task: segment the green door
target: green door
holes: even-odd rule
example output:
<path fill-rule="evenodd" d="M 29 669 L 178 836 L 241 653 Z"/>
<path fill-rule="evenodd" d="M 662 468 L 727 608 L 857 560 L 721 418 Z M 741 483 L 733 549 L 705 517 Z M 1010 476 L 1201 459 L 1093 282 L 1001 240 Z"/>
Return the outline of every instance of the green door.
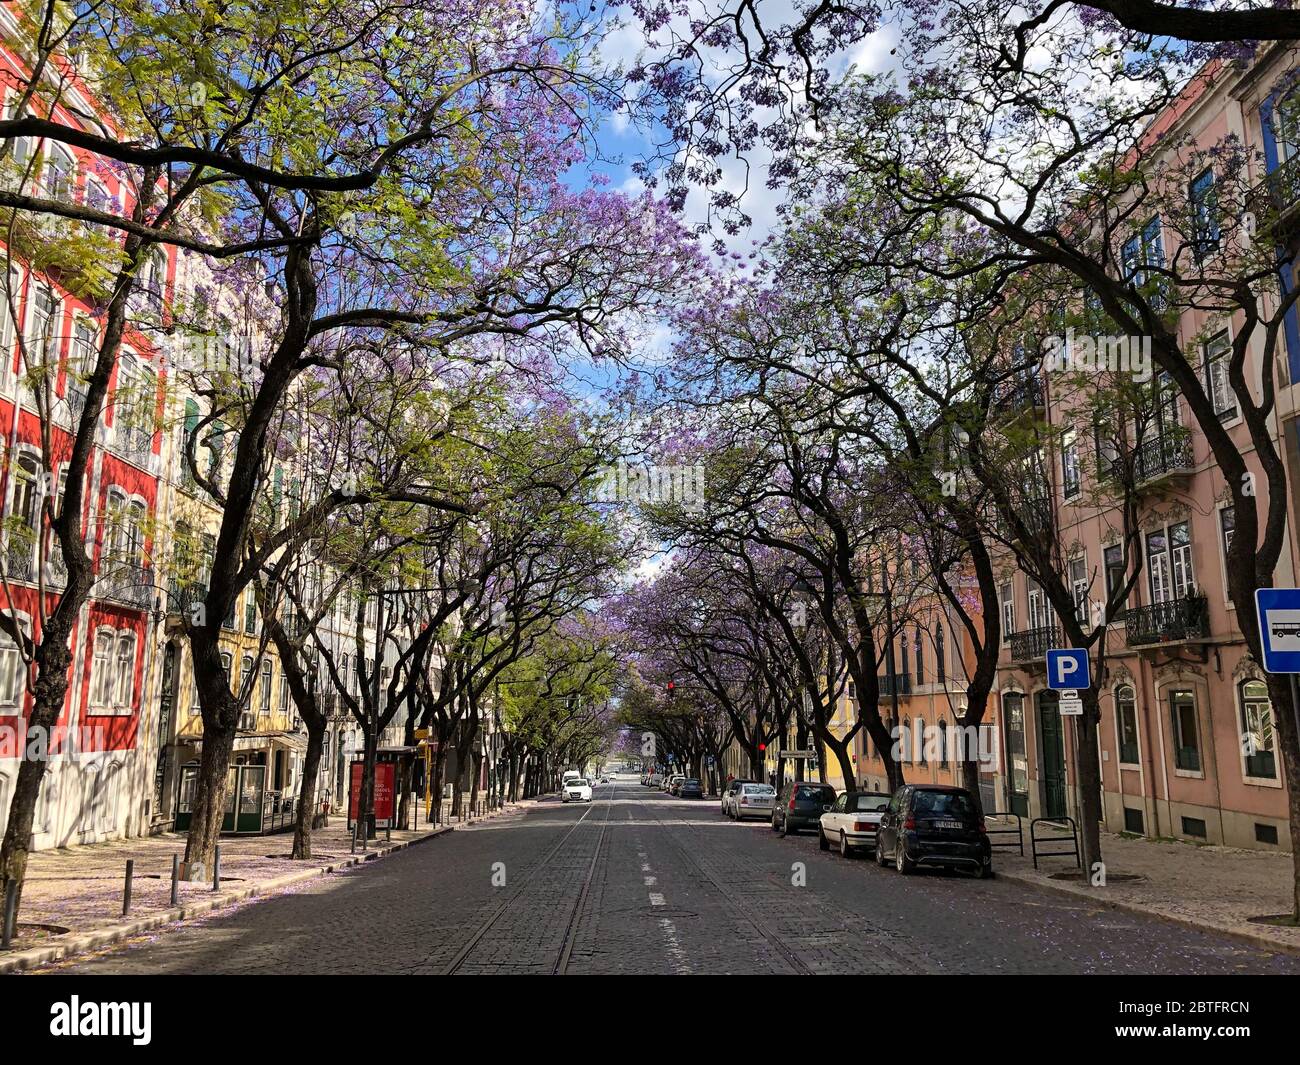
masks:
<path fill-rule="evenodd" d="M 1066 788 L 1063 731 L 1056 691 L 1045 690 L 1038 693 L 1037 698 L 1042 761 L 1040 767 L 1043 789 L 1044 817 L 1066 817 Z"/>

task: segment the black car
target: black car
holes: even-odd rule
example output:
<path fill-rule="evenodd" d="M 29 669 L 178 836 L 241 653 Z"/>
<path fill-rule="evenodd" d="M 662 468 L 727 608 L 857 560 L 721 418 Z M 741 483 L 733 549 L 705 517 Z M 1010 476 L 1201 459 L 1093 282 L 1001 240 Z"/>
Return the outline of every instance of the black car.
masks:
<path fill-rule="evenodd" d="M 923 865 L 963 869 L 981 877 L 992 876 L 991 846 L 979 808 L 968 790 L 960 787 L 933 785 L 904 785 L 895 792 L 879 826 L 876 851 L 877 862 L 883 866 L 892 861 L 899 873 L 908 874 Z"/>
<path fill-rule="evenodd" d="M 700 799 L 704 798 L 700 780 L 693 778 L 687 778 L 681 782 L 675 794 L 680 798 Z"/>
<path fill-rule="evenodd" d="M 800 829 L 818 827 L 821 815 L 831 808 L 837 797 L 836 789 L 830 785 L 803 781 L 792 781 L 786 783 L 778 796 L 773 812 L 771 826 L 773 831 L 779 831 L 782 836 L 798 833 Z"/>

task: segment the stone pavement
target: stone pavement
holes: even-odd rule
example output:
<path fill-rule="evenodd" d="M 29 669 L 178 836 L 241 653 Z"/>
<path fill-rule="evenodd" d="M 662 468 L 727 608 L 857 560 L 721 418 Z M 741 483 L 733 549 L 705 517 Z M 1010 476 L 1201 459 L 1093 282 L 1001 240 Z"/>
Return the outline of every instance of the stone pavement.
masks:
<path fill-rule="evenodd" d="M 354 851 L 346 817 L 332 817 L 329 826 L 313 831 L 311 860 L 291 860 L 292 831 L 261 836 L 223 837 L 220 844 L 221 890 L 214 892 L 212 882 L 180 882 L 176 908 L 170 902 L 172 855 L 184 853 L 185 835 L 176 833 L 37 852 L 31 856 L 22 897 L 18 933 L 9 952 L 0 952 L 0 973 L 27 968 L 72 953 L 98 948 L 161 925 L 193 917 L 253 896 L 266 894 L 397 851 L 455 829 L 456 825 L 498 816 L 494 813 L 452 822 L 445 815 L 441 825 L 427 825 L 421 817 L 418 829 L 380 833 L 363 848 L 359 840 Z M 122 914 L 126 860 L 134 860 L 130 913 Z"/>
<path fill-rule="evenodd" d="M 1072 857 L 1039 858 L 1039 870 L 1033 868 L 1026 825 L 1024 858 L 1003 848 L 995 851 L 994 864 L 999 876 L 1074 895 L 1116 908 L 1155 916 L 1198 928 L 1229 934 L 1263 946 L 1300 952 L 1300 927 L 1251 923 L 1252 917 L 1290 913 L 1291 906 L 1292 859 L 1290 854 L 1102 833 L 1102 852 L 1107 874 L 1106 886 L 1095 888 L 1079 880 L 1054 879 L 1052 875 L 1077 870 Z"/>

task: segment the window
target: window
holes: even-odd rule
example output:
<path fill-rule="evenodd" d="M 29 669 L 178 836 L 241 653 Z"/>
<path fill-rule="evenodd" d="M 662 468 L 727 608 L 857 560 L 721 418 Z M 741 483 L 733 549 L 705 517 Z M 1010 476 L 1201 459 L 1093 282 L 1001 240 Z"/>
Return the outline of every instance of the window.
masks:
<path fill-rule="evenodd" d="M 1172 738 L 1175 749 L 1175 767 L 1180 770 L 1195 772 L 1201 771 L 1201 761 L 1194 693 L 1188 689 L 1178 689 L 1170 691 L 1169 700 L 1172 723 Z"/>
<path fill-rule="evenodd" d="M 48 383 L 59 356 L 61 310 L 59 302 L 52 291 L 46 286 L 39 286 L 34 292 L 32 316 L 25 346 L 24 360 L 19 367 L 26 397 L 33 402 L 39 401 L 42 409 L 48 409 Z"/>
<path fill-rule="evenodd" d="M 1029 625 L 1030 629 L 1040 629 L 1049 627 L 1049 610 L 1045 595 L 1038 584 L 1030 580 L 1028 590 L 1028 601 Z"/>
<path fill-rule="evenodd" d="M 1230 552 L 1235 524 L 1235 508 L 1232 504 L 1219 510 L 1219 521 L 1222 544 L 1225 560 Z"/>
<path fill-rule="evenodd" d="M 1112 545 L 1104 548 L 1104 562 L 1106 586 L 1108 602 L 1114 600 L 1116 596 L 1124 586 L 1127 579 L 1127 569 L 1122 545 Z"/>
<path fill-rule="evenodd" d="M 1090 582 L 1087 571 L 1086 559 L 1082 556 L 1069 559 L 1069 573 L 1076 616 L 1081 623 L 1087 625 L 1089 618 L 1089 588 Z"/>
<path fill-rule="evenodd" d="M 942 684 L 946 683 L 946 667 L 945 636 L 942 623 L 937 623 L 935 633 L 936 665 L 936 675 L 938 683 Z"/>
<path fill-rule="evenodd" d="M 220 656 L 221 660 L 223 674 L 225 677 L 228 686 L 232 684 L 232 655 L 228 652 L 222 652 Z"/>
<path fill-rule="evenodd" d="M 289 683 L 287 677 L 282 672 L 281 682 L 279 690 L 280 694 L 279 704 L 279 708 L 282 712 L 288 708 L 289 698 Z"/>
<path fill-rule="evenodd" d="M 272 690 L 272 666 L 270 661 L 263 661 L 261 673 L 261 686 L 259 706 L 262 713 L 269 713 L 271 708 Z"/>
<path fill-rule="evenodd" d="M 251 656 L 245 655 L 241 660 L 241 670 L 237 694 L 242 697 L 247 691 L 251 696 L 250 681 L 254 667 L 254 662 Z"/>
<path fill-rule="evenodd" d="M 25 178 L 27 174 L 27 167 L 33 155 L 33 142 L 31 138 L 21 137 L 13 140 L 10 156 L 11 163 L 18 174 Z M 18 115 L 17 107 L 19 98 L 16 92 L 8 95 L 4 104 L 3 115 L 6 120 L 24 116 Z"/>
<path fill-rule="evenodd" d="M 1124 422 L 1117 415 L 1104 420 L 1099 416 L 1094 425 L 1094 441 L 1096 456 L 1098 477 L 1118 477 L 1122 472 L 1119 440 L 1124 439 Z"/>
<path fill-rule="evenodd" d="M 245 606 L 245 632 L 248 634 L 256 634 L 257 630 L 257 605 L 255 601 L 255 595 L 251 590 L 246 597 Z"/>
<path fill-rule="evenodd" d="M 47 152 L 44 183 L 46 193 L 49 198 L 71 202 L 74 197 L 77 169 L 75 160 L 71 153 L 62 146 L 52 142 L 47 142 Z"/>
<path fill-rule="evenodd" d="M 1266 685 L 1258 680 L 1246 680 L 1239 687 L 1242 729 L 1242 743 L 1246 776 L 1260 779 L 1277 780 L 1277 773 L 1271 705 Z"/>
<path fill-rule="evenodd" d="M 113 632 L 105 630 L 96 634 L 93 650 L 90 691 L 90 704 L 93 709 L 107 711 L 112 705 L 115 637 Z"/>
<path fill-rule="evenodd" d="M 946 720 L 940 719 L 938 723 L 938 739 L 940 766 L 946 768 L 949 764 L 949 727 Z"/>
<path fill-rule="evenodd" d="M 1006 582 L 1001 587 L 1000 597 L 1002 614 L 1002 639 L 1004 643 L 1008 643 L 1015 627 L 1015 618 L 1013 584 Z"/>
<path fill-rule="evenodd" d="M 22 709 L 25 697 L 27 670 L 17 644 L 8 634 L 0 630 L 0 714 L 14 714 Z M 24 619 L 16 619 L 19 626 L 24 633 L 29 632 L 30 628 L 29 623 Z"/>
<path fill-rule="evenodd" d="M 1232 353 L 1228 333 L 1225 329 L 1204 343 L 1203 352 L 1207 395 L 1219 420 L 1225 422 L 1235 419 L 1238 413 L 1236 398 L 1228 377 L 1228 368 Z"/>
<path fill-rule="evenodd" d="M 1135 692 L 1134 688 L 1126 684 L 1117 688 L 1115 693 L 1116 705 L 1117 731 L 1119 742 L 1119 757 L 1122 764 L 1139 765 L 1139 747 Z"/>
<path fill-rule="evenodd" d="M 1208 168 L 1189 184 L 1189 200 L 1192 211 L 1192 236 L 1193 252 L 1198 262 L 1217 249 L 1219 242 L 1219 228 L 1217 194 L 1213 170 Z"/>
<path fill-rule="evenodd" d="M 924 683 L 924 657 L 922 633 L 919 625 L 914 632 L 915 672 L 916 682 L 918 686 Z"/>
<path fill-rule="evenodd" d="M 1071 430 L 1063 435 L 1061 448 L 1063 493 L 1066 500 L 1076 497 L 1081 492 L 1081 481 L 1079 461 L 1079 456 L 1076 433 Z"/>
<path fill-rule="evenodd" d="M 1189 523 L 1185 521 L 1147 534 L 1148 579 L 1152 604 L 1184 599 L 1193 594 L 1194 588 Z"/>
<path fill-rule="evenodd" d="M 134 634 L 124 633 L 117 638 L 116 646 L 112 700 L 113 706 L 117 712 L 128 714 L 132 711 L 136 655 L 136 642 Z"/>
<path fill-rule="evenodd" d="M 1276 103 L 1273 109 L 1272 122 L 1277 148 L 1279 164 L 1285 163 L 1300 150 L 1300 107 L 1300 91 L 1293 89 Z"/>

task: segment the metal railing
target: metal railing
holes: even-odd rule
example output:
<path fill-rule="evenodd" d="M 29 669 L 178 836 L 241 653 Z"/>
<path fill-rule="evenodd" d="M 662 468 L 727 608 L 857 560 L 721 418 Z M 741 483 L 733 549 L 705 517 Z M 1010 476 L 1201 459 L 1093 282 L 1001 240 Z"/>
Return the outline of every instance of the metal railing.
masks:
<path fill-rule="evenodd" d="M 1034 868 L 1038 869 L 1038 858 L 1074 856 L 1078 868 L 1082 868 L 1077 825 L 1073 819 L 1067 816 L 1059 817 L 1041 817 L 1031 820 L 1031 849 Z M 1040 836 L 1037 831 L 1039 825 L 1051 825 L 1061 829 L 1068 829 L 1071 835 L 1068 840 L 1056 833 Z M 1055 844 L 1068 845 L 1070 849 L 1045 849 Z"/>
<path fill-rule="evenodd" d="M 1011 660 L 1016 661 L 1028 661 L 1045 658 L 1047 650 L 1058 646 L 1058 632 L 1055 626 L 1046 626 L 1011 634 L 1010 642 L 1011 650 Z"/>
<path fill-rule="evenodd" d="M 1246 208 L 1258 221 L 1259 231 L 1265 232 L 1300 202 L 1300 155 L 1296 155 L 1281 164 L 1248 192 L 1246 199 Z"/>
<path fill-rule="evenodd" d="M 1016 849 L 1023 858 L 1023 822 L 1020 815 L 1010 812 L 998 812 L 985 815 L 985 825 L 986 833 L 990 838 L 990 848 L 995 849 Z M 992 827 L 987 823 L 991 822 L 1007 822 L 1006 827 Z M 1007 837 L 1004 842 L 1002 837 Z"/>
<path fill-rule="evenodd" d="M 1176 436 L 1161 435 L 1145 440 L 1138 444 L 1135 453 L 1135 482 L 1139 484 L 1150 482 L 1169 474 L 1190 471 L 1194 465 L 1191 441 L 1188 435 L 1181 433 Z"/>
<path fill-rule="evenodd" d="M 152 568 L 141 563 L 119 562 L 109 562 L 100 580 L 97 594 L 103 598 L 143 609 L 149 609 L 153 604 L 155 593 Z"/>
<path fill-rule="evenodd" d="M 912 688 L 910 673 L 900 673 L 898 674 L 886 674 L 878 676 L 879 692 L 881 696 L 891 696 L 895 694 L 902 696 L 911 694 Z"/>
<path fill-rule="evenodd" d="M 1208 636 L 1208 601 L 1204 595 L 1190 595 L 1182 598 L 1129 609 L 1123 614 L 1127 645 L 1136 646 L 1205 638 Z"/>

